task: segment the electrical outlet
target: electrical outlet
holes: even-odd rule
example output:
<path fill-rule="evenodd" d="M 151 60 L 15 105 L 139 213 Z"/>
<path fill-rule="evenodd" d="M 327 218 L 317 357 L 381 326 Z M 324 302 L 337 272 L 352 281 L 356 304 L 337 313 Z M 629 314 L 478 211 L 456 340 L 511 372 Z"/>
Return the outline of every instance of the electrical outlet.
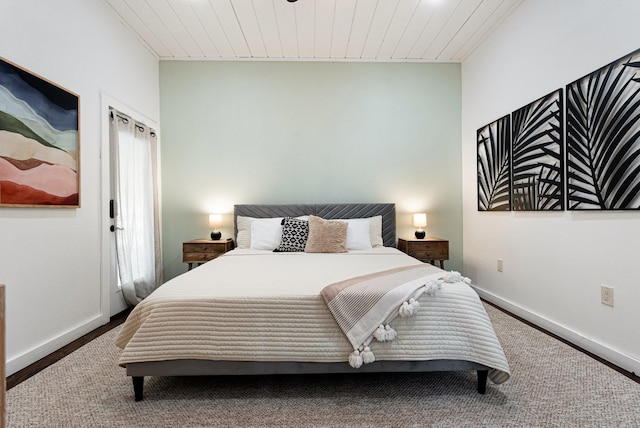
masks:
<path fill-rule="evenodd" d="M 504 260 L 502 259 L 497 259 L 497 271 L 499 272 L 503 272 L 504 262 Z"/>
<path fill-rule="evenodd" d="M 613 287 L 610 287 L 606 285 L 601 285 L 601 303 L 610 306 L 614 307 L 614 291 Z"/>

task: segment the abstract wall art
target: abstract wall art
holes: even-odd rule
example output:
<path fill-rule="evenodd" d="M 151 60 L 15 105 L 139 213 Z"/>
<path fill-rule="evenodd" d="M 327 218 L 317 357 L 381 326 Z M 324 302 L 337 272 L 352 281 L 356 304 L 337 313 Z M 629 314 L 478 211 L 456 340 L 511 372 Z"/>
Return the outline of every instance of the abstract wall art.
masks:
<path fill-rule="evenodd" d="M 511 154 L 512 170 L 512 210 L 517 211 L 562 211 L 564 207 L 564 169 L 562 88 L 551 93 L 513 112 L 512 117 L 512 150 Z"/>
<path fill-rule="evenodd" d="M 511 211 L 510 148 L 511 143 L 510 130 L 510 116 L 507 115 L 477 130 L 478 207 L 478 211 Z"/>
<path fill-rule="evenodd" d="M 0 57 L 0 207 L 79 207 L 80 180 L 79 171 L 80 166 L 79 149 L 79 97 L 55 84 L 24 69 Z"/>
<path fill-rule="evenodd" d="M 569 210 L 640 210 L 640 49 L 611 63 L 566 86 L 567 118 L 567 204 Z"/>

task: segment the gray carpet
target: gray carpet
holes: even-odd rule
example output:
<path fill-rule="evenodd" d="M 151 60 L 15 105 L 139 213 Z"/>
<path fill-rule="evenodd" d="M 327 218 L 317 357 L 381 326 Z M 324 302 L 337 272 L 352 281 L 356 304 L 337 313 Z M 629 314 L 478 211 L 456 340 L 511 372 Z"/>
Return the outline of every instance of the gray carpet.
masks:
<path fill-rule="evenodd" d="M 264 427 L 303 427 L 307 426 L 364 427 L 640 427 L 640 385 L 595 360 L 487 305 L 486 306 L 511 367 L 512 379 L 498 386 L 489 383 L 486 395 L 477 394 L 475 373 L 382 374 L 195 378 L 146 378 L 145 383 L 145 400 L 137 403 L 133 401 L 131 381 L 117 364 L 119 351 L 113 343 L 119 326 L 7 392 L 7 421 L 9 427 Z"/>

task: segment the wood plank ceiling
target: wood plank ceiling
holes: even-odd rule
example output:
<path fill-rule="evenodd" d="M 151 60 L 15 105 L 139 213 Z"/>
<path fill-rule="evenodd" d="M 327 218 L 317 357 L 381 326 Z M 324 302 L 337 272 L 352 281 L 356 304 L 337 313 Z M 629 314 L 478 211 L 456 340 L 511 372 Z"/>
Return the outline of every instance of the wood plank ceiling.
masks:
<path fill-rule="evenodd" d="M 295 3 L 284 0 L 104 0 L 115 12 L 126 26 L 161 60 L 294 60 L 317 61 L 379 61 L 462 62 L 523 0 L 299 0 Z"/>

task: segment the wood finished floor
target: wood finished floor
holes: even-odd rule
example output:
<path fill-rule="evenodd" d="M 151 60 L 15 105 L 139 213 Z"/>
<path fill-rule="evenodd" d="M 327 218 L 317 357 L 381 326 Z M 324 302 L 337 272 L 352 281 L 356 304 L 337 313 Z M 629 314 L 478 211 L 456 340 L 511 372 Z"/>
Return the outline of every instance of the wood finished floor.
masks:
<path fill-rule="evenodd" d="M 49 366 L 106 332 L 118 326 L 124 322 L 130 311 L 126 310 L 110 318 L 110 323 L 104 325 L 47 356 L 23 369 L 5 378 L 7 391 Z M 516 319 L 568 345 L 615 370 L 624 375 L 635 382 L 640 383 L 640 375 L 628 371 L 574 344 L 569 342 L 562 338 L 498 306 L 483 300 L 484 302 L 493 306 Z"/>

